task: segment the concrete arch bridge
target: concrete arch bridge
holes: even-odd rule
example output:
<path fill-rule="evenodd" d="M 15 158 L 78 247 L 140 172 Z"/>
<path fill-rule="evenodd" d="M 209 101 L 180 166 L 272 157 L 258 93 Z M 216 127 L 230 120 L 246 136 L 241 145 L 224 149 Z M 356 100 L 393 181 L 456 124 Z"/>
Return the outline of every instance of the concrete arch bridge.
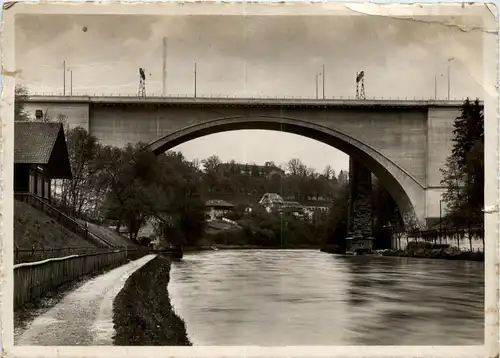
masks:
<path fill-rule="evenodd" d="M 25 108 L 34 116 L 36 110 L 48 111 L 52 119 L 64 114 L 70 126 L 81 126 L 99 139 L 102 144 L 120 146 L 137 142 L 150 142 L 150 148 L 158 154 L 187 141 L 214 133 L 243 129 L 263 129 L 293 133 L 317 140 L 337 148 L 350 156 L 350 178 L 351 196 L 349 228 L 352 235 L 371 236 L 371 204 L 369 197 L 371 186 L 371 173 L 375 174 L 395 200 L 408 228 L 415 225 L 425 227 L 440 219 L 441 196 L 444 190 L 440 183 L 442 176 L 440 171 L 451 151 L 454 119 L 460 114 L 461 101 L 375 100 L 351 100 L 216 98 L 121 97 L 61 96 L 32 96 L 26 99 Z"/>

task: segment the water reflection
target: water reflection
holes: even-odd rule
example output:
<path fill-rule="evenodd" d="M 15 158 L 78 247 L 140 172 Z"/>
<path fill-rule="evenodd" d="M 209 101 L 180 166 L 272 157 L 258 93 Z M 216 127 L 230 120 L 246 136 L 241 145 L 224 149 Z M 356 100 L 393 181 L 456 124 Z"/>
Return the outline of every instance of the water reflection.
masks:
<path fill-rule="evenodd" d="M 474 262 L 378 257 L 346 257 L 329 255 L 315 251 L 254 250 L 205 252 L 186 256 L 184 260 L 174 263 L 169 291 L 176 311 L 185 320 L 191 341 L 196 345 L 347 345 L 351 344 L 402 345 L 456 345 L 483 344 L 483 301 L 484 291 L 483 264 Z"/>

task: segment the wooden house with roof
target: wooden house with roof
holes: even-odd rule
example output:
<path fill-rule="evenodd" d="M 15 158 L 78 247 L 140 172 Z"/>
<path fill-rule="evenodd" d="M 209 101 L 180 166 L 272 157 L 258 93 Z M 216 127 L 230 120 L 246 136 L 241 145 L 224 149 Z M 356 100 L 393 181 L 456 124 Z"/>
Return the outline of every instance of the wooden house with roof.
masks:
<path fill-rule="evenodd" d="M 30 193 L 44 199 L 51 201 L 51 179 L 72 179 L 72 174 L 63 126 L 61 123 L 47 122 L 26 122 L 16 121 L 14 131 L 14 193 Z"/>
<path fill-rule="evenodd" d="M 206 212 L 206 216 L 212 219 L 219 219 L 223 217 L 229 212 L 234 210 L 234 205 L 226 201 L 222 200 L 212 199 L 214 200 L 208 200 L 205 204 Z"/>

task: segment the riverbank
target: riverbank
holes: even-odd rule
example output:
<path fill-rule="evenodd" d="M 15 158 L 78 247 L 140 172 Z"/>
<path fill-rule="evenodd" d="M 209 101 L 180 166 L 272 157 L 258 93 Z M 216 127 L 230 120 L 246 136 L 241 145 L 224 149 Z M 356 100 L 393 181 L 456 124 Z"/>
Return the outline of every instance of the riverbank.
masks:
<path fill-rule="evenodd" d="M 171 304 L 168 289 L 171 259 L 165 256 L 159 255 L 131 275 L 116 298 L 113 305 L 113 321 L 116 332 L 114 339 L 114 345 L 136 346 L 141 345 L 188 346 L 192 344 L 188 340 L 184 321 L 176 315 Z"/>
<path fill-rule="evenodd" d="M 414 250 L 382 250 L 376 254 L 382 256 L 407 257 L 433 259 L 458 260 L 484 262 L 484 253 L 480 252 L 462 251 L 455 248 L 422 248 Z"/>
<path fill-rule="evenodd" d="M 246 245 L 230 245 L 219 244 L 215 245 L 207 246 L 185 247 L 183 249 L 184 252 L 196 252 L 200 251 L 221 250 L 284 250 L 282 249 L 289 250 L 320 250 L 321 246 L 300 245 L 287 247 L 273 246 Z"/>

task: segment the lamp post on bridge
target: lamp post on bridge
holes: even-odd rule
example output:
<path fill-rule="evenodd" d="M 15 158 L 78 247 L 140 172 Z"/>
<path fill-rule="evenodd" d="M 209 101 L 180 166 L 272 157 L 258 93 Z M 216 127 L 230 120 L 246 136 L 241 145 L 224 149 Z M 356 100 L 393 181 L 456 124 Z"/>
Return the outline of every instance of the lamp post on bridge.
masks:
<path fill-rule="evenodd" d="M 67 70 L 70 74 L 70 96 L 72 96 L 73 79 L 73 70 L 69 68 Z"/>
<path fill-rule="evenodd" d="M 318 80 L 319 74 L 317 73 L 315 73 L 315 86 L 316 94 L 316 98 L 317 100 L 319 96 L 318 91 Z"/>
<path fill-rule="evenodd" d="M 435 94 L 434 95 L 434 99 L 437 100 L 437 79 L 438 75 L 435 75 L 434 78 L 434 90 Z M 440 74 L 439 77 L 443 77 L 443 74 Z"/>
<path fill-rule="evenodd" d="M 450 76 L 450 70 L 454 60 L 454 57 L 450 57 L 452 58 L 448 58 L 447 63 L 447 74 L 448 88 L 448 92 L 447 97 L 449 101 L 450 99 L 450 86 L 451 88 L 450 81 L 451 83 Z"/>

